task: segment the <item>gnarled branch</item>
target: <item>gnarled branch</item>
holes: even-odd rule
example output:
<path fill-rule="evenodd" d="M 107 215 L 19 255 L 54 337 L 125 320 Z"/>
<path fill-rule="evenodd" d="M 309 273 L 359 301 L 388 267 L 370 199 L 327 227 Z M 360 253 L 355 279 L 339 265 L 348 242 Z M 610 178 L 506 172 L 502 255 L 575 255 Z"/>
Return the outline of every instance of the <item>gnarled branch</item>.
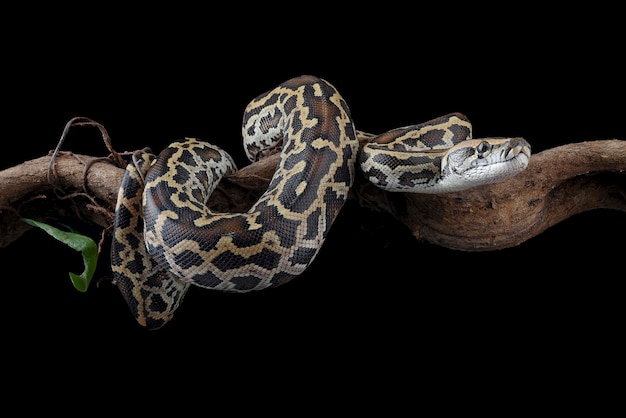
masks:
<path fill-rule="evenodd" d="M 377 192 L 368 184 L 364 184 L 362 192 L 366 201 L 386 202 L 386 209 L 411 229 L 414 236 L 438 245 L 458 250 L 475 251 L 495 250 L 515 246 L 539 234 L 548 228 L 576 214 L 586 211 L 603 208 L 626 211 L 626 141 L 614 140 L 600 140 L 588 142 L 573 143 L 546 150 L 532 156 L 528 168 L 521 173 L 505 181 L 460 192 L 436 195 L 403 194 L 397 197 Z"/>
<path fill-rule="evenodd" d="M 517 245 L 539 234 L 551 226 L 575 214 L 598 208 L 605 208 L 626 211 L 626 140 L 600 140 L 567 144 L 532 155 L 528 168 L 520 174 L 503 182 L 460 192 L 437 195 L 427 195 L 385 192 L 359 177 L 355 183 L 352 197 L 365 207 L 388 212 L 409 228 L 415 237 L 445 247 L 469 251 L 497 250 Z M 48 172 L 51 156 L 46 156 L 0 171 L 0 247 L 6 246 L 21 236 L 29 226 L 19 221 L 20 216 L 42 217 L 45 212 L 66 211 L 65 207 L 57 206 L 58 201 L 48 178 Z M 79 199 L 88 194 L 99 203 L 73 203 L 74 213 L 84 219 L 106 228 L 111 226 L 118 190 L 124 170 L 118 166 L 91 156 L 63 153 L 56 156 L 56 187 Z M 265 190 L 278 162 L 278 155 L 273 155 L 263 160 L 249 165 L 222 181 L 209 201 L 210 206 L 218 210 L 233 212 L 247 210 Z"/>

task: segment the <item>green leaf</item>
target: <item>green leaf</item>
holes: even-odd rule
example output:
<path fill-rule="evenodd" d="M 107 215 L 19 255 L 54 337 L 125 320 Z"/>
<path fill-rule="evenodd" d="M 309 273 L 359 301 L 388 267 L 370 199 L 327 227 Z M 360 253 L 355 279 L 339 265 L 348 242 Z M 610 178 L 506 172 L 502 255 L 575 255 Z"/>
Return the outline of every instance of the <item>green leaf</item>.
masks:
<path fill-rule="evenodd" d="M 50 235 L 60 241 L 64 243 L 73 249 L 82 253 L 84 265 L 84 269 L 83 273 L 79 275 L 69 272 L 70 278 L 75 288 L 82 292 L 86 291 L 95 272 L 98 258 L 98 251 L 97 244 L 90 238 L 80 234 L 68 227 L 70 232 L 61 230 L 50 225 L 30 219 L 23 219 L 23 221 L 31 225 L 42 229 Z"/>

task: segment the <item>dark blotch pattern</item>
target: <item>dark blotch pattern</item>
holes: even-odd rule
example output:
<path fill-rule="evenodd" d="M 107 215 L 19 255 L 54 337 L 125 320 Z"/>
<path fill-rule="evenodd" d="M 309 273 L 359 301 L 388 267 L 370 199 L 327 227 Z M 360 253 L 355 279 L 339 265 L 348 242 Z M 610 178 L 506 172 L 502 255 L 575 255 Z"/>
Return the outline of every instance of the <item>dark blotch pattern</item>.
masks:
<path fill-rule="evenodd" d="M 182 240 L 191 240 L 199 245 L 199 250 L 189 248 L 176 255 L 174 263 L 182 269 L 205 265 L 207 255 L 225 235 L 236 249 L 224 250 L 211 261 L 211 268 L 186 278 L 203 287 L 230 288 L 240 291 L 259 289 L 261 284 L 275 286 L 286 283 L 310 264 L 319 250 L 316 244 L 322 242 L 345 200 L 353 181 L 354 165 L 358 144 L 347 106 L 342 98 L 339 107 L 328 99 L 332 96 L 339 98 L 337 91 L 325 81 L 312 76 L 303 76 L 289 80 L 252 101 L 244 113 L 244 125 L 248 118 L 263 114 L 262 120 L 255 118 L 255 128 L 248 127 L 251 135 L 257 128 L 269 133 L 279 122 L 288 126 L 282 134 L 281 160 L 266 192 L 253 207 L 254 215 L 221 216 L 202 207 L 178 207 L 175 201 L 187 202 L 192 198 L 197 202 L 206 202 L 211 176 L 217 174 L 209 169 L 200 174 L 185 167 L 203 159 L 216 160 L 227 157 L 203 149 L 191 141 L 183 141 L 162 151 L 146 175 L 146 204 L 143 210 L 149 232 L 157 238 L 155 242 L 149 241 L 151 256 L 143 250 L 141 207 L 121 205 L 116 224 L 127 233 L 117 235 L 121 242 L 115 245 L 112 261 L 139 275 L 120 275 L 116 280 L 131 310 L 140 323 L 151 328 L 159 327 L 169 320 L 179 304 L 186 289 L 180 280 L 159 269 L 168 263 L 162 252 L 167 248 L 174 247 Z M 124 183 L 125 200 L 132 201 L 141 196 L 141 186 L 130 183 Z M 137 251 L 133 259 L 118 259 L 123 249 Z M 158 217 L 165 210 L 173 211 L 176 219 Z M 275 233 L 277 242 L 267 242 L 268 231 Z M 311 127 L 302 118 L 306 115 L 317 123 Z M 263 156 L 265 152 L 261 143 L 254 155 Z M 199 229 L 195 224 L 201 217 L 206 226 Z M 175 166 L 172 178 L 162 176 Z M 280 265 L 288 265 L 287 271 L 277 271 Z M 132 290 L 138 287 L 141 294 L 138 298 Z M 294 171 L 295 166 L 303 163 L 305 168 Z M 157 218 L 161 221 L 157 230 L 154 222 Z M 251 249 L 261 243 L 263 250 Z M 137 272 L 145 268 L 143 278 Z M 315 248 L 301 247 L 297 245 L 311 245 Z M 298 108 L 300 102 L 308 108 Z M 215 276 L 215 270 L 225 273 Z"/>

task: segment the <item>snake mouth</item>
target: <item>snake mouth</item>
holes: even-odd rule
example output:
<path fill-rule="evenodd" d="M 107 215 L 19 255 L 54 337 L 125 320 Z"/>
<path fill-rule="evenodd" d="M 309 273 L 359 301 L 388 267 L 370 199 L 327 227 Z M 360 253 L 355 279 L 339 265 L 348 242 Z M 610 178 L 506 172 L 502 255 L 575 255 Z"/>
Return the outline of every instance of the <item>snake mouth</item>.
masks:
<path fill-rule="evenodd" d="M 510 140 L 509 149 L 505 156 L 505 160 L 511 160 L 518 157 L 522 156 L 529 160 L 531 155 L 531 147 L 529 143 L 525 139 L 521 138 L 513 138 Z"/>

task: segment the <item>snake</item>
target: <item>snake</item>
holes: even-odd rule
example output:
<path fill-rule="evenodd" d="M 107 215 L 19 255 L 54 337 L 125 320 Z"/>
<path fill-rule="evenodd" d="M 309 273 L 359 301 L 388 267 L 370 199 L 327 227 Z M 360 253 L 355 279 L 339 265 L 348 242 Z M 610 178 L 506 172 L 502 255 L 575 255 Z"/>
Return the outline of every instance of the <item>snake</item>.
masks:
<path fill-rule="evenodd" d="M 191 286 L 233 292 L 249 292 L 283 285 L 304 272 L 316 258 L 349 194 L 357 176 L 362 174 L 376 186 L 392 192 L 436 193 L 459 190 L 501 180 L 522 170 L 528 162 L 530 147 L 522 138 L 501 138 L 471 139 L 471 123 L 461 114 L 454 113 L 424 123 L 391 130 L 379 136 L 356 130 L 348 105 L 334 86 L 322 78 L 305 74 L 288 80 L 251 100 L 245 108 L 241 128 L 245 153 L 251 163 L 279 152 L 279 162 L 266 190 L 245 213 L 220 212 L 208 206 L 209 198 L 221 180 L 238 172 L 234 160 L 223 148 L 197 138 L 188 137 L 171 143 L 156 156 L 148 149 L 135 152 L 127 166 L 118 192 L 111 248 L 112 277 L 138 324 L 149 329 L 158 329 L 170 322 Z"/>

